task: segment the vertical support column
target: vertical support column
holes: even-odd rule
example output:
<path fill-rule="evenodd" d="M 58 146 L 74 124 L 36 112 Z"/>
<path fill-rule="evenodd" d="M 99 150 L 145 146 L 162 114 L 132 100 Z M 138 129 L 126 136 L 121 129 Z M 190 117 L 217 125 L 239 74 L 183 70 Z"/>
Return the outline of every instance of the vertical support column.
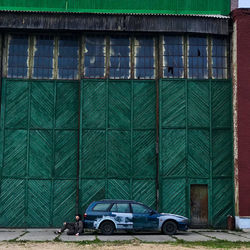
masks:
<path fill-rule="evenodd" d="M 107 198 L 108 188 L 108 134 L 109 128 L 108 130 L 109 119 L 108 121 L 109 113 L 109 82 L 107 78 L 105 81 L 105 98 L 106 100 L 105 105 L 106 103 L 105 112 L 105 178 L 106 176 L 105 185 L 105 198 Z"/>
<path fill-rule="evenodd" d="M 53 79 L 57 79 L 58 77 L 58 63 L 59 47 L 59 40 L 58 36 L 55 36 L 54 39 L 54 47 L 53 62 L 53 68 L 54 66 L 53 75 Z"/>
<path fill-rule="evenodd" d="M 189 152 L 188 151 L 189 147 L 188 146 L 188 81 L 189 80 L 185 79 L 185 105 L 186 103 L 185 114 L 186 119 L 185 122 L 185 181 L 186 185 L 185 189 L 186 195 L 186 199 L 188 199 L 188 201 L 186 201 L 186 214 L 190 219 L 190 192 L 188 174 L 188 156 Z M 185 51 L 187 51 L 186 49 Z"/>
<path fill-rule="evenodd" d="M 36 40 L 35 36 L 29 36 L 29 40 L 28 57 L 28 78 L 31 79 L 32 79 L 33 71 L 34 63 L 34 59 L 35 43 Z"/>
<path fill-rule="evenodd" d="M 132 80 L 131 83 L 132 84 L 131 89 L 131 114 L 130 121 L 131 119 L 130 126 L 130 199 L 133 199 L 132 195 L 133 189 L 133 124 L 134 116 L 133 112 L 134 106 L 134 98 L 133 100 L 134 94 L 134 80 Z"/>
<path fill-rule="evenodd" d="M 209 183 L 208 198 L 209 202 L 208 203 L 208 222 L 209 226 L 212 226 L 213 224 L 213 160 L 212 162 L 213 156 L 213 133 L 212 114 L 212 81 L 210 77 L 209 84 L 209 118 L 210 122 L 209 127 L 209 131 L 210 137 L 209 135 L 210 140 L 209 145 L 209 151 L 210 159 L 209 164 L 210 162 L 209 173 Z"/>
<path fill-rule="evenodd" d="M 75 210 L 76 208 L 76 214 L 78 214 L 80 210 L 81 212 L 80 205 L 80 192 L 81 188 L 82 164 L 82 116 L 83 88 L 83 81 L 81 80 L 84 75 L 84 55 L 85 41 L 85 37 L 81 36 L 80 40 L 79 53 L 79 65 L 78 70 L 79 74 L 78 76 L 79 80 L 78 95 L 79 99 L 78 116 L 78 143 L 77 170 L 76 180 L 77 184 L 76 189 L 76 205 Z"/>
<path fill-rule="evenodd" d="M 156 76 L 155 77 L 156 97 L 156 208 L 158 211 L 159 207 L 159 182 L 160 176 L 159 178 L 160 173 L 159 168 L 160 170 L 159 150 L 159 87 L 160 77 L 162 77 L 162 71 L 161 73 L 162 65 L 160 59 L 162 54 L 161 43 L 162 45 L 160 37 L 156 37 L 155 40 L 155 68 L 156 68 L 155 72 Z"/>
<path fill-rule="evenodd" d="M 238 74 L 237 76 L 238 70 L 237 65 L 238 65 L 237 61 L 238 57 L 237 50 L 238 45 L 237 44 L 237 20 L 236 20 L 233 25 L 232 46 L 232 69 L 233 91 L 233 111 L 232 109 L 233 115 L 233 153 L 234 157 L 233 161 L 234 165 L 234 180 L 235 198 L 234 196 L 235 204 L 235 216 L 239 217 L 239 180 L 238 149 Z"/>
<path fill-rule="evenodd" d="M 55 188 L 54 190 L 55 174 L 55 157 L 56 133 L 55 128 L 56 130 L 56 108 L 57 90 L 57 82 L 55 81 L 53 81 L 54 89 L 53 98 L 54 96 L 53 105 L 53 110 L 54 108 L 53 116 L 53 120 L 52 137 L 52 147 L 53 167 L 51 173 L 51 198 L 50 202 L 51 204 L 51 208 L 50 217 L 51 215 L 50 222 L 50 226 L 54 225 L 53 224 L 54 212 L 54 194 Z"/>
<path fill-rule="evenodd" d="M 31 110 L 31 85 L 33 83 L 29 81 L 28 84 L 28 116 L 27 133 L 27 154 L 26 156 L 27 162 L 25 176 L 25 223 L 26 227 L 29 227 L 28 220 L 28 192 L 29 174 L 29 164 L 30 146 L 30 128 Z"/>
<path fill-rule="evenodd" d="M 79 82 L 79 109 L 78 114 L 79 112 L 78 129 L 78 154 L 77 173 L 77 177 L 76 175 L 77 180 L 76 201 L 76 214 L 80 212 L 78 211 L 81 211 L 80 207 L 80 197 L 79 199 L 81 187 L 82 182 L 81 178 L 82 174 L 82 167 L 83 169 L 82 162 L 82 140 L 83 136 L 82 125 L 82 116 L 83 98 L 83 87 L 84 81 L 80 79 Z"/>

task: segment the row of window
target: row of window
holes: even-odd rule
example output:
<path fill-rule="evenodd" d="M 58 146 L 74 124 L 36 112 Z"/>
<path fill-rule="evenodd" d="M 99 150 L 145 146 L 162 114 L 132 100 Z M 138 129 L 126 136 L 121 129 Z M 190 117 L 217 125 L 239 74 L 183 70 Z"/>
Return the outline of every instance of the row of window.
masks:
<path fill-rule="evenodd" d="M 156 38 L 152 37 L 125 37 L 113 36 L 109 37 L 99 36 L 85 36 L 80 39 L 76 37 L 68 37 L 64 36 L 58 37 L 42 35 L 35 36 L 9 35 L 7 43 L 8 48 L 7 59 L 7 76 L 11 78 L 64 79 L 95 78 L 128 79 L 154 79 L 156 75 L 156 69 L 160 69 L 160 75 L 164 78 L 194 78 L 205 79 L 210 77 L 220 79 L 224 79 L 228 77 L 228 49 L 226 38 L 210 37 L 212 38 L 204 37 L 168 35 L 163 36 L 160 43 L 156 42 Z M 162 58 L 156 57 L 156 44 L 160 44 L 157 48 Z"/>
<path fill-rule="evenodd" d="M 131 203 L 131 209 L 130 208 L 130 204 L 128 203 L 113 203 L 115 204 L 109 203 L 98 203 L 93 207 L 93 211 L 100 212 L 111 212 L 126 213 L 145 214 L 149 214 L 152 210 L 143 205 L 134 203 Z M 130 210 L 132 209 L 132 211 Z"/>

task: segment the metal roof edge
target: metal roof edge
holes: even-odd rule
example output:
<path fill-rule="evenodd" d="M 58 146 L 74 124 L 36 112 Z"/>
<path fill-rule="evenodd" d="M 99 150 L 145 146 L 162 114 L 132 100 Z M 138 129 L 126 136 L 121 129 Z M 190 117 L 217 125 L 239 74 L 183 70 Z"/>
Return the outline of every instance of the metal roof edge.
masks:
<path fill-rule="evenodd" d="M 77 14 L 81 15 L 85 14 L 100 15 L 130 15 L 149 16 L 168 16 L 187 17 L 196 17 L 211 18 L 226 19 L 230 19 L 230 15 L 212 14 L 187 14 L 167 13 L 150 13 L 130 12 L 126 12 L 124 9 L 124 12 L 112 12 L 106 11 L 102 12 L 86 10 L 86 12 L 71 10 L 73 11 L 49 10 L 42 11 L 34 10 L 20 10 L 0 9 L 0 12 L 23 13 L 37 13 L 42 14 L 40 13 L 51 14 Z"/>

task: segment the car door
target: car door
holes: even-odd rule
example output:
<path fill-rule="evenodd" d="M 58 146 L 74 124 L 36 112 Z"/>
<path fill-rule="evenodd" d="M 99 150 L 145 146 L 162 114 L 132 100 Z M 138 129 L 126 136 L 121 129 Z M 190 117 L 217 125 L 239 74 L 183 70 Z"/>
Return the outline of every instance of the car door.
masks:
<path fill-rule="evenodd" d="M 126 230 L 133 229 L 132 214 L 131 212 L 129 203 L 114 203 L 110 210 L 112 216 L 116 223 L 117 229 L 124 229 Z"/>
<path fill-rule="evenodd" d="M 131 203 L 131 205 L 133 216 L 133 228 L 142 230 L 144 229 L 148 230 L 152 230 L 158 228 L 158 221 L 157 214 L 152 212 L 152 210 L 145 206 L 141 204 L 133 203 Z"/>

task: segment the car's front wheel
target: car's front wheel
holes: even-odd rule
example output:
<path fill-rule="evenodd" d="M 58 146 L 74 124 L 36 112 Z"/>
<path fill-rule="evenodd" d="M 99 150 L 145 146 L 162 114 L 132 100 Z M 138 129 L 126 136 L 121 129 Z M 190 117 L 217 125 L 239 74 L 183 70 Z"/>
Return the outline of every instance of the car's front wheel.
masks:
<path fill-rule="evenodd" d="M 162 227 L 162 232 L 167 235 L 172 235 L 176 233 L 177 229 L 177 224 L 173 221 L 168 221 L 164 223 Z"/>
<path fill-rule="evenodd" d="M 113 234 L 114 230 L 115 230 L 115 226 L 113 222 L 108 221 L 104 221 L 100 226 L 100 230 L 103 235 L 109 235 Z"/>

